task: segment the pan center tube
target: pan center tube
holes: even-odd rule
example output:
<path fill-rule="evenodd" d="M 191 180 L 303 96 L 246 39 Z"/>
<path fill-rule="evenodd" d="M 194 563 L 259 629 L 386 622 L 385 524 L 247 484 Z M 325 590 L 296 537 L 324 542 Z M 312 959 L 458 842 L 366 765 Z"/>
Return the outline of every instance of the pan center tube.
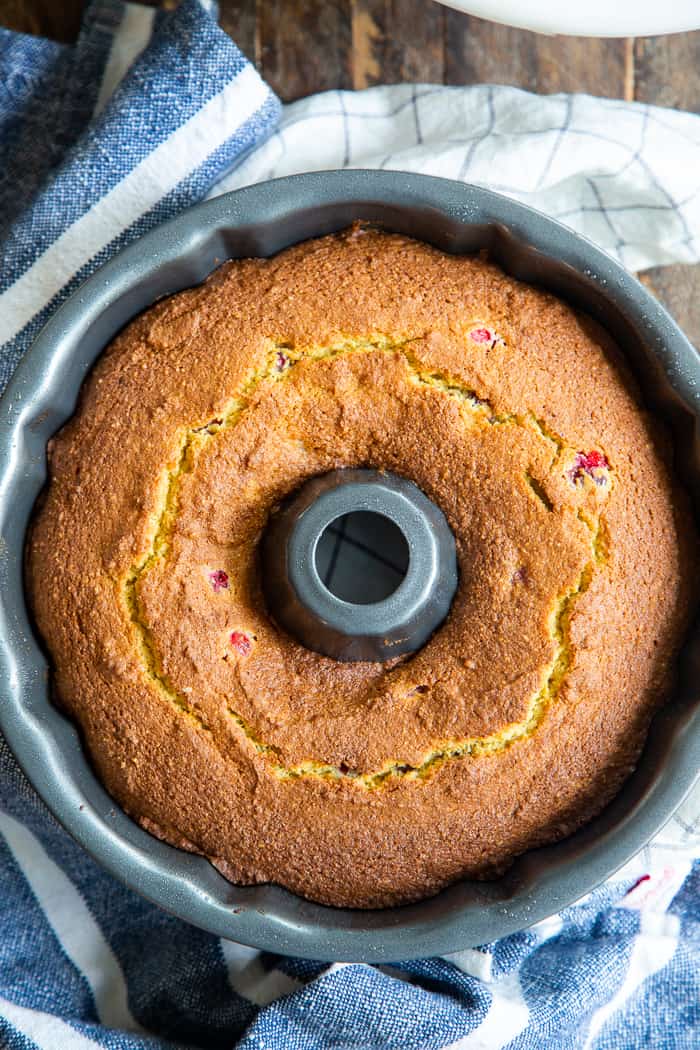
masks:
<path fill-rule="evenodd" d="M 454 538 L 443 512 L 413 483 L 398 475 L 369 469 L 343 469 L 310 479 L 272 515 L 262 541 L 262 583 L 268 610 L 277 624 L 308 648 L 339 661 L 386 661 L 422 647 L 448 614 L 459 581 Z"/>

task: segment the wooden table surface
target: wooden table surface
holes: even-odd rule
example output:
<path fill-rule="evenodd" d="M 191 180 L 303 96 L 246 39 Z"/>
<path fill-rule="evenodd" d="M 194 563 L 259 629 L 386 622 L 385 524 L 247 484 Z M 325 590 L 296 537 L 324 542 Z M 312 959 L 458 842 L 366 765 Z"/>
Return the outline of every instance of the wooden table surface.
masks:
<path fill-rule="evenodd" d="M 700 31 L 663 37 L 607 40 L 544 36 L 497 25 L 450 10 L 428 0 L 219 0 L 220 22 L 285 102 L 318 91 L 337 88 L 363 88 L 374 84 L 416 81 L 461 84 L 488 82 L 509 84 L 540 93 L 583 92 L 682 108 L 700 113 Z M 66 41 L 75 39 L 84 0 L 0 0 L 0 24 Z M 696 344 L 700 347 L 700 265 L 660 267 L 646 272 L 641 278 L 665 303 Z M 157 6 L 174 7 L 178 0 L 146 0 Z"/>

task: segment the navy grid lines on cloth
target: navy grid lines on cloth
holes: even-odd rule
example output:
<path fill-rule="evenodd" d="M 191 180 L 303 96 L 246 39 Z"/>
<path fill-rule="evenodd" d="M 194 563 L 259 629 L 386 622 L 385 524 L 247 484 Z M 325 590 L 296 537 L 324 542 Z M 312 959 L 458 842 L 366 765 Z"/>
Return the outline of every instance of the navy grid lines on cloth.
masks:
<path fill-rule="evenodd" d="M 698 117 L 637 103 L 621 104 L 587 96 L 551 96 L 540 99 L 518 89 L 491 85 L 457 88 L 432 85 L 399 85 L 355 93 L 334 91 L 288 105 L 273 139 L 214 192 L 314 167 L 378 167 L 420 171 L 474 182 L 513 196 L 567 222 L 593 239 L 632 270 L 671 261 L 695 262 L 700 253 L 697 236 L 700 195 L 700 127 Z M 637 222 L 641 212 L 659 212 L 655 224 Z M 307 142 L 319 142 L 309 166 Z"/>

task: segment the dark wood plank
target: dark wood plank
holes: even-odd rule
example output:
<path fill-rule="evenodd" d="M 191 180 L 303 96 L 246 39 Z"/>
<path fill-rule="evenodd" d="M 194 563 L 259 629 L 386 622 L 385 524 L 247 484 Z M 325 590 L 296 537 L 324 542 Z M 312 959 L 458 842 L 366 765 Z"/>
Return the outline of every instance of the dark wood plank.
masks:
<path fill-rule="evenodd" d="M 676 265 L 653 268 L 640 275 L 640 279 L 657 297 L 666 307 L 697 348 L 700 349 L 700 265 Z"/>
<path fill-rule="evenodd" d="M 314 92 L 352 87 L 351 66 L 351 48 L 352 40 L 350 0 L 265 0 L 258 6 L 259 66 L 264 77 L 283 100 L 290 101 Z"/>
<path fill-rule="evenodd" d="M 634 96 L 637 100 L 657 105 L 677 107 L 700 113 L 700 31 L 654 38 L 640 38 L 635 41 L 634 52 L 635 77 Z M 654 268 L 640 275 L 640 279 L 665 305 L 696 346 L 700 349 L 700 266 L 674 265 Z"/>
<path fill-rule="evenodd" d="M 232 38 L 250 61 L 258 65 L 259 57 L 259 43 L 257 29 L 257 5 L 256 0 L 219 0 L 219 24 Z"/>
<path fill-rule="evenodd" d="M 635 99 L 657 105 L 674 107 L 700 113 L 700 31 L 652 38 L 638 38 L 635 42 L 634 56 L 635 64 Z"/>
<path fill-rule="evenodd" d="M 13 30 L 36 35 L 42 35 L 61 42 L 72 42 L 76 38 L 80 25 L 84 4 L 83 0 L 62 0 L 58 3 L 54 0 L 0 0 L 0 25 Z"/>
<path fill-rule="evenodd" d="M 352 20 L 352 46 L 351 67 L 353 88 L 360 89 L 380 83 L 422 82 L 442 83 L 445 75 L 444 32 L 444 9 L 441 5 L 418 0 L 351 0 Z"/>
<path fill-rule="evenodd" d="M 613 97 L 624 97 L 627 81 L 628 48 L 624 39 L 593 39 L 542 35 L 495 24 L 450 10 L 446 10 L 446 82 L 453 84 L 490 83 L 507 84 L 542 93 L 567 92 L 584 92 Z"/>

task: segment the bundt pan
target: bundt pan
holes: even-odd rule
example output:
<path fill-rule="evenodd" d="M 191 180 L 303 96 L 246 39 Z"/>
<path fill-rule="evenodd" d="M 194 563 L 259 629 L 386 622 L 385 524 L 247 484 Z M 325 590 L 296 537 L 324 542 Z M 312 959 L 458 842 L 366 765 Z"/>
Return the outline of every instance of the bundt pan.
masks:
<path fill-rule="evenodd" d="M 640 382 L 649 405 L 669 422 L 675 438 L 677 468 L 692 493 L 696 511 L 700 497 L 700 466 L 697 422 L 700 411 L 700 359 L 671 318 L 634 278 L 591 243 L 541 214 L 481 188 L 414 174 L 358 170 L 301 175 L 253 186 L 196 206 L 128 247 L 91 277 L 52 318 L 20 365 L 1 402 L 0 463 L 0 727 L 27 776 L 58 820 L 96 860 L 135 890 L 179 917 L 221 936 L 271 951 L 327 960 L 393 961 L 463 949 L 518 931 L 572 903 L 618 869 L 662 827 L 690 789 L 700 766 L 700 637 L 696 628 L 683 650 L 674 697 L 655 717 L 638 767 L 621 792 L 597 819 L 566 841 L 522 855 L 504 876 L 493 882 L 459 882 L 433 898 L 408 906 L 372 911 L 334 909 L 306 901 L 277 886 L 238 887 L 227 882 L 206 860 L 153 839 L 116 807 L 94 775 L 73 725 L 51 704 L 48 662 L 32 628 L 23 590 L 23 548 L 33 505 L 47 478 L 46 442 L 73 412 L 81 382 L 104 346 L 129 319 L 159 298 L 202 281 L 223 259 L 247 256 L 268 256 L 298 241 L 337 231 L 359 218 L 423 240 L 454 254 L 484 250 L 514 277 L 543 286 L 597 318 L 617 338 Z"/>

